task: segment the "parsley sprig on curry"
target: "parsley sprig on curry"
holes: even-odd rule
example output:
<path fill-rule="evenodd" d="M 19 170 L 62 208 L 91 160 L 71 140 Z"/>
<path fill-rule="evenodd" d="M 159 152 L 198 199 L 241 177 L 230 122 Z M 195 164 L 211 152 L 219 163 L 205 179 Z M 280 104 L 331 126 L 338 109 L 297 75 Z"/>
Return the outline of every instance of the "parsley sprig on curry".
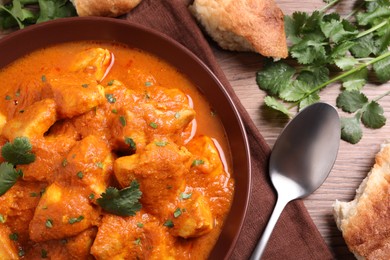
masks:
<path fill-rule="evenodd" d="M 223 128 L 218 118 L 202 95 L 190 81 L 175 68 L 151 54 L 115 43 L 103 42 L 75 42 L 53 46 L 33 52 L 0 70 L 0 150 L 0 259 L 203 259 L 207 257 L 220 233 L 223 222 L 230 207 L 235 183 L 230 175 L 231 163 L 229 149 Z"/>

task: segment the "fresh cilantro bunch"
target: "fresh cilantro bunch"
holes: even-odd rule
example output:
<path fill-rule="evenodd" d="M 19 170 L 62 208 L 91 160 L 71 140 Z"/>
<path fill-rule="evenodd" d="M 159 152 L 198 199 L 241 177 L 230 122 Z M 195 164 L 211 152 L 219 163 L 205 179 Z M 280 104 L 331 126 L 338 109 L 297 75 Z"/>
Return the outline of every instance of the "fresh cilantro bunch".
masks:
<path fill-rule="evenodd" d="M 309 14 L 305 12 L 297 12 L 285 17 L 285 31 L 290 44 L 289 51 L 290 57 L 289 61 L 268 61 L 262 70 L 257 73 L 256 79 L 260 88 L 269 94 L 264 100 L 266 105 L 291 117 L 291 110 L 297 106 L 299 110 L 320 100 L 320 90 L 337 81 L 342 84 L 341 92 L 336 102 L 337 106 L 346 112 L 354 114 L 352 118 L 341 117 L 342 139 L 352 143 L 357 143 L 362 137 L 361 122 L 367 127 L 376 129 L 382 127 L 386 121 L 382 108 L 377 101 L 390 94 L 387 92 L 371 101 L 361 92 L 368 80 L 368 75 L 373 74 L 373 81 L 383 83 L 390 80 L 390 0 L 363 1 L 350 15 L 342 17 L 337 13 L 328 13 L 329 7 L 338 3 L 340 0 L 333 1 L 325 1 L 329 3 L 322 9 Z"/>
<path fill-rule="evenodd" d="M 66 0 L 13 0 L 5 4 L 0 6 L 0 29 L 7 29 L 15 27 L 19 27 L 21 29 L 29 25 L 46 21 L 58 18 L 76 16 L 76 11 L 73 5 L 70 1 Z"/>

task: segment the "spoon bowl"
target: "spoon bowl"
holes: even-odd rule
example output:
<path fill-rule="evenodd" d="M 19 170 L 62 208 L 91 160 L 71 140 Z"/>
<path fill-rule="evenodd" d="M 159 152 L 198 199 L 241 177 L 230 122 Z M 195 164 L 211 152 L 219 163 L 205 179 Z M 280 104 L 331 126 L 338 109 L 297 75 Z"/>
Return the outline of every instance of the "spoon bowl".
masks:
<path fill-rule="evenodd" d="M 288 123 L 276 141 L 270 157 L 269 168 L 270 179 L 277 193 L 277 201 L 275 207 L 261 239 L 252 254 L 251 259 L 260 259 L 265 249 L 274 227 L 282 211 L 287 203 L 293 200 L 306 197 L 319 188 L 326 179 L 330 172 L 336 159 L 339 147 L 341 131 L 340 130 L 340 120 L 336 109 L 332 106 L 325 103 L 316 103 L 307 107 L 297 114 L 295 118 Z"/>

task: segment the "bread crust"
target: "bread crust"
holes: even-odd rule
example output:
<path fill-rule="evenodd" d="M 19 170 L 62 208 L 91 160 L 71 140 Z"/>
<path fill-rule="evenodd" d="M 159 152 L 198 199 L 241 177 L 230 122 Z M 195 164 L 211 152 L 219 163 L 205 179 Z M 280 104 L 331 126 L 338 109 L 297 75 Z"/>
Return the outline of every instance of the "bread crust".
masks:
<path fill-rule="evenodd" d="M 127 13 L 137 6 L 142 0 L 72 0 L 73 3 L 76 9 L 78 16 L 97 16 L 116 17 Z"/>
<path fill-rule="evenodd" d="M 390 259 L 390 144 L 386 144 L 376 156 L 374 165 L 367 177 L 361 184 L 358 189 L 355 199 L 350 202 L 341 202 L 337 201 L 334 205 L 334 214 L 338 227 L 341 231 L 350 251 L 355 254 L 357 259 Z"/>
<path fill-rule="evenodd" d="M 284 58 L 288 56 L 286 37 L 284 29 L 284 17 L 283 13 L 273 0 L 195 0 L 189 9 L 211 37 L 224 49 L 240 51 L 255 51 L 267 57 Z"/>

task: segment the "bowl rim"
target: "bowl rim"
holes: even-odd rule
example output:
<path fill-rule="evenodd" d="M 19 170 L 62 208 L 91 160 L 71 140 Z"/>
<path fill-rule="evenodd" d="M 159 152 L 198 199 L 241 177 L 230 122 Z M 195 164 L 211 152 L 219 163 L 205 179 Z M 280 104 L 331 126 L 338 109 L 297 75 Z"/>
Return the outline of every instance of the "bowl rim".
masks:
<path fill-rule="evenodd" d="M 64 26 L 69 24 L 98 23 L 107 23 L 113 26 L 119 25 L 127 27 L 134 30 L 142 31 L 155 37 L 176 48 L 183 54 L 187 55 L 198 66 L 211 78 L 223 93 L 226 100 L 233 111 L 243 140 L 246 160 L 245 161 L 247 169 L 246 173 L 248 174 L 246 185 L 247 191 L 243 199 L 246 201 L 240 201 L 240 205 L 244 205 L 238 225 L 238 231 L 231 240 L 231 244 L 223 259 L 228 259 L 233 251 L 236 245 L 244 223 L 247 214 L 252 185 L 252 178 L 250 152 L 248 138 L 243 121 L 236 105 L 225 87 L 210 68 L 190 50 L 177 41 L 165 34 L 152 28 L 122 19 L 102 17 L 71 17 L 69 18 L 61 18 L 29 26 L 23 29 L 14 31 L 5 36 L 0 39 L 0 50 L 8 48 L 16 42 L 31 38 L 34 33 L 53 28 Z M 18 58 L 23 56 L 35 50 L 45 47 L 41 44 L 34 44 L 34 42 L 24 42 L 23 50 L 19 50 L 20 54 L 17 58 L 3 59 L 0 62 L 0 69 L 6 66 Z M 52 45 L 56 43 L 70 42 L 79 40 L 72 39 L 68 40 L 66 35 L 59 34 L 60 39 L 54 43 L 49 42 L 46 46 Z M 236 195 L 235 189 L 231 207 L 228 214 L 229 216 L 233 210 L 233 205 Z M 227 224 L 228 215 L 221 230 L 221 234 Z M 233 171 L 233 179 L 236 179 L 235 175 L 239 173 Z M 192 81 L 191 75 L 186 74 L 189 80 Z M 221 237 L 219 236 L 214 247 L 216 246 Z M 162 58 L 167 62 L 172 64 L 169 60 Z M 232 157 L 234 153 L 230 148 Z M 156 56 L 159 57 L 157 53 L 152 53 Z M 223 248 L 226 250 L 226 244 Z M 214 248 L 210 251 L 213 252 Z M 131 45 L 124 43 L 129 46 Z M 116 39 L 111 40 L 116 41 Z M 118 42 L 123 42 L 119 40 Z"/>

